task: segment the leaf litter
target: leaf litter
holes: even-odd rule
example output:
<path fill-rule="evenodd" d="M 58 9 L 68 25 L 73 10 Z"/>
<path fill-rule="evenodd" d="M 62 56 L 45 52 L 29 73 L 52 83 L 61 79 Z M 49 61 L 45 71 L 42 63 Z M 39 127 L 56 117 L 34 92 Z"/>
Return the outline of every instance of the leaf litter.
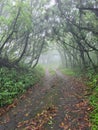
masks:
<path fill-rule="evenodd" d="M 22 129 L 29 130 L 43 130 L 43 127 L 45 123 L 46 123 L 51 119 L 56 116 L 57 110 L 58 109 L 54 106 L 50 106 L 52 107 L 49 107 L 41 112 L 42 113 L 38 113 L 35 117 L 35 118 L 21 122 L 19 122 L 17 128 L 23 127 L 22 128 Z"/>

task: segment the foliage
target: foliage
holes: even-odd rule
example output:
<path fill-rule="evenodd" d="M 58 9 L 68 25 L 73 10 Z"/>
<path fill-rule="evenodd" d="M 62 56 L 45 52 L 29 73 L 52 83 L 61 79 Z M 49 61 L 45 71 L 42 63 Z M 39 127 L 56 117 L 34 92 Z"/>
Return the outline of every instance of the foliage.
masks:
<path fill-rule="evenodd" d="M 32 70 L 33 69 L 25 70 L 18 70 L 18 71 L 15 69 L 9 69 L 5 67 L 0 68 L 0 82 L 1 80 L 0 85 L 0 106 L 1 106 L 12 103 L 13 99 L 17 96 L 26 91 L 26 89 L 27 89 L 32 86 L 39 81 L 40 81 L 40 78 L 44 75 L 44 71 L 39 65 L 38 67 Z"/>
<path fill-rule="evenodd" d="M 89 85 L 91 93 L 90 98 L 89 96 L 90 103 L 93 108 L 93 110 L 90 114 L 90 120 L 92 124 L 92 130 L 97 130 L 98 128 L 98 75 L 96 72 L 95 74 L 93 70 L 89 70 L 87 74 L 87 75 L 89 79 L 89 82 L 88 80 L 87 85 Z"/>
<path fill-rule="evenodd" d="M 98 65 L 98 47 L 97 43 L 98 39 L 97 37 L 98 33 L 97 27 L 98 29 L 98 19 L 97 8 L 98 4 L 95 0 L 89 1 L 91 2 L 86 1 L 66 0 L 57 0 L 52 3 L 52 1 L 46 0 L 42 1 L 30 0 L 20 1 L 22 0 L 14 0 L 14 2 L 10 0 L 1 0 L 0 5 L 0 16 L 1 14 L 0 21 L 0 66 L 7 66 L 10 64 L 6 64 L 5 59 L 6 59 L 14 64 L 14 65 L 22 63 L 29 64 L 29 66 L 35 65 L 33 66 L 35 67 L 38 62 L 41 53 L 46 50 L 47 46 L 51 44 L 56 44 L 61 56 L 62 64 L 66 65 L 66 67 L 68 67 L 73 68 L 78 66 L 81 68 L 87 68 L 85 67 L 90 66 L 93 68 Z"/>

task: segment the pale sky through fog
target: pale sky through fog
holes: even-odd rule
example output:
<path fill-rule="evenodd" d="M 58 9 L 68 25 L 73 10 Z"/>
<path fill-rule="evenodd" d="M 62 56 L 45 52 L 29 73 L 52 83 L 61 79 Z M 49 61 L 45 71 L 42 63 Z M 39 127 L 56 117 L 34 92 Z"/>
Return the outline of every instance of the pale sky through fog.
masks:
<path fill-rule="evenodd" d="M 44 7 L 49 8 L 53 6 L 54 4 L 55 6 L 55 0 L 50 0 L 49 4 Z"/>
<path fill-rule="evenodd" d="M 52 5 L 50 6 L 55 5 L 55 0 L 51 0 L 50 5 Z"/>
<path fill-rule="evenodd" d="M 49 8 L 53 6 L 53 4 L 54 6 L 56 2 L 54 1 L 56 0 L 50 0 L 49 4 L 45 6 L 47 7 L 45 8 Z M 12 1 L 13 6 L 15 6 L 16 2 L 14 1 Z"/>

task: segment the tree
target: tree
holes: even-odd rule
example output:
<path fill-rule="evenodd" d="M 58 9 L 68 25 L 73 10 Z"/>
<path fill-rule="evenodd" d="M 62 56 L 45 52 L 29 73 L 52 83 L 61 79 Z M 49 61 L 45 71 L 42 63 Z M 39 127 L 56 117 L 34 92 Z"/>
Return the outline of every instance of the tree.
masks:
<path fill-rule="evenodd" d="M 15 0 L 14 2 L 9 0 L 5 0 L 5 1 L 2 0 L 0 4 L 1 9 L 0 10 L 1 17 L 0 20 L 1 25 L 0 28 L 0 64 L 2 65 L 11 66 L 15 66 L 22 63 L 28 64 L 29 66 L 33 66 L 35 67 L 38 62 L 40 55 L 49 43 L 53 42 L 57 43 L 58 48 L 61 55 L 62 59 L 66 61 L 67 62 L 64 62 L 67 66 L 74 67 L 80 66 L 80 68 L 85 68 L 90 67 L 95 68 L 98 64 L 96 61 L 98 61 L 98 47 L 97 43 L 98 39 L 97 37 L 98 33 L 97 26 L 98 28 L 98 21 L 97 23 L 98 18 L 97 13 L 97 9 L 98 3 L 93 0 L 93 1 L 86 1 L 79 0 L 81 1 L 73 0 L 55 0 L 55 4 L 51 5 L 49 1 L 47 0 L 42 1 L 22 0 Z"/>

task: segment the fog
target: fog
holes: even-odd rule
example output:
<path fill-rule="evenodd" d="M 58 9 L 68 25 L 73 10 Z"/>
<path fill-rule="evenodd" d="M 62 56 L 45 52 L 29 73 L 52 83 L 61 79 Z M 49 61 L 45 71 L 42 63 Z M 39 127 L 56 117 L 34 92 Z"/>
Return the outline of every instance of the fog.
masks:
<path fill-rule="evenodd" d="M 39 60 L 39 64 L 45 67 L 47 67 L 50 68 L 48 67 L 53 68 L 58 68 L 61 64 L 61 60 L 59 52 L 56 50 L 50 50 L 42 54 L 41 55 Z"/>

